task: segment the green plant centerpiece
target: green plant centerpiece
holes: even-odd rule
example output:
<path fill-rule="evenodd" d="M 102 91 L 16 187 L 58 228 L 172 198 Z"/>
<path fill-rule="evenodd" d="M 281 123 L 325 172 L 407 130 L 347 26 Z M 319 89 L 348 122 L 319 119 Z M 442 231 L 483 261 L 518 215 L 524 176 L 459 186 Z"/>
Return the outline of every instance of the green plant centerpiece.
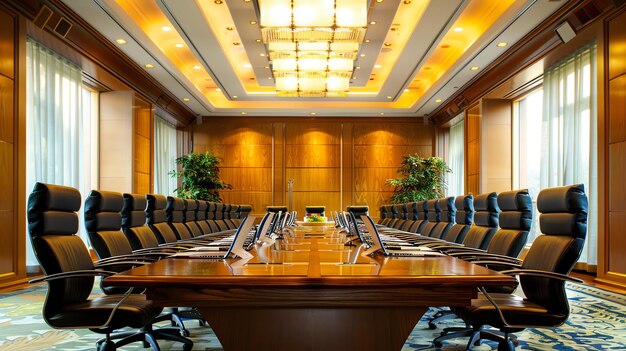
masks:
<path fill-rule="evenodd" d="M 219 194 L 219 190 L 228 189 L 232 189 L 232 185 L 224 182 L 220 179 L 220 171 L 218 165 L 221 159 L 209 152 L 201 153 L 196 153 L 192 152 L 176 159 L 176 163 L 181 166 L 181 171 L 171 171 L 170 174 L 174 177 L 181 178 L 181 186 L 175 190 L 178 197 L 186 199 L 192 199 L 219 202 L 223 202 Z"/>
<path fill-rule="evenodd" d="M 432 157 L 422 158 L 417 154 L 412 155 L 405 155 L 398 171 L 403 177 L 392 179 L 387 179 L 386 183 L 394 187 L 394 193 L 390 200 L 393 203 L 403 203 L 440 198 L 444 196 L 446 187 L 446 174 L 452 171 L 446 164 L 444 160 L 438 157 Z"/>
<path fill-rule="evenodd" d="M 306 223 L 307 222 L 326 222 L 327 220 L 328 219 L 324 216 L 321 216 L 317 214 L 311 214 L 304 217 Z"/>

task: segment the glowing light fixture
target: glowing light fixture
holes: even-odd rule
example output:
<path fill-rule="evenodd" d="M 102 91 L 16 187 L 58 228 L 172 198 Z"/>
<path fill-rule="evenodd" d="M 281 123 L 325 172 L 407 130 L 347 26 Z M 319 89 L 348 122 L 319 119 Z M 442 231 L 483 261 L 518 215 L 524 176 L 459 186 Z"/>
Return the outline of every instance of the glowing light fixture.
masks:
<path fill-rule="evenodd" d="M 354 69 L 354 61 L 357 57 L 360 45 L 363 41 L 367 23 L 367 0 L 259 0 L 260 22 L 263 42 L 267 44 L 276 84 L 277 95 L 288 97 L 342 97 L 347 96 L 350 78 Z"/>

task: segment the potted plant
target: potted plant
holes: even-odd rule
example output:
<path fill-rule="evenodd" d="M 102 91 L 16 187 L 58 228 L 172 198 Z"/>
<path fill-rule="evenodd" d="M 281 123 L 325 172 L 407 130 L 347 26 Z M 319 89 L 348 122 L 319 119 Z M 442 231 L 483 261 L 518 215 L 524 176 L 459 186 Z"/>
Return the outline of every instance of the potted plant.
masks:
<path fill-rule="evenodd" d="M 394 194 L 390 200 L 393 203 L 403 203 L 440 198 L 444 196 L 446 187 L 446 174 L 452 171 L 446 164 L 444 160 L 438 157 L 432 157 L 422 158 L 417 154 L 404 156 L 398 172 L 402 174 L 402 177 L 387 180 L 385 184 L 391 184 L 394 188 Z"/>
<path fill-rule="evenodd" d="M 232 189 L 231 185 L 224 182 L 220 179 L 219 169 L 218 165 L 220 161 L 218 157 L 208 152 L 202 153 L 196 153 L 192 152 L 176 159 L 176 163 L 181 166 L 181 171 L 171 171 L 170 174 L 174 177 L 181 178 L 181 186 L 175 190 L 178 197 L 186 199 L 190 199 L 203 200 L 217 202 L 223 202 L 219 195 L 219 190 L 226 189 Z"/>

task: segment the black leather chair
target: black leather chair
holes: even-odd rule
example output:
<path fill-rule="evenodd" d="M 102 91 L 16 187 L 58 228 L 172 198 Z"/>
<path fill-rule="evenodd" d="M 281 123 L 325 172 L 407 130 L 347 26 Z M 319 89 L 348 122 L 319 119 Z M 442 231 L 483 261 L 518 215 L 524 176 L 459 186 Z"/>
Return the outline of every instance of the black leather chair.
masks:
<path fill-rule="evenodd" d="M 456 213 L 455 220 L 455 224 L 453 224 L 447 232 L 444 238 L 446 241 L 454 243 L 462 243 L 473 222 L 474 218 L 473 195 L 467 195 L 465 196 L 457 196 L 455 200 Z"/>
<path fill-rule="evenodd" d="M 437 206 L 440 210 L 439 221 L 431 231 L 429 236 L 435 238 L 445 239 L 448 231 L 452 226 L 455 221 L 456 215 L 455 197 L 448 197 L 441 199 L 437 200 Z"/>
<path fill-rule="evenodd" d="M 175 197 L 168 196 L 166 206 L 166 215 L 167 221 L 169 225 L 175 233 L 178 240 L 187 240 L 193 238 L 194 236 L 187 226 L 184 223 L 184 216 L 185 204 L 183 199 Z"/>
<path fill-rule="evenodd" d="M 238 217 L 240 205 L 232 204 L 231 203 L 229 219 L 235 228 L 239 228 L 238 227 L 241 222 Z"/>
<path fill-rule="evenodd" d="M 385 225 L 391 228 L 395 228 L 396 223 L 399 221 L 400 221 L 400 217 L 398 209 L 396 204 L 392 204 L 391 206 L 390 204 L 391 218 L 392 216 L 392 220 Z"/>
<path fill-rule="evenodd" d="M 509 337 L 510 333 L 520 331 L 526 328 L 555 328 L 566 322 L 570 312 L 565 287 L 565 281 L 582 282 L 568 276 L 580 256 L 586 238 L 588 204 L 583 184 L 544 189 L 538 194 L 537 207 L 540 214 L 539 221 L 542 234 L 535 239 L 521 265 L 508 264 L 513 269 L 502 271 L 502 273 L 519 276 L 519 282 L 526 298 L 513 294 L 491 293 L 482 288 L 480 296 L 472 301 L 472 306 L 463 308 L 458 307 L 452 310 L 471 326 L 469 347 L 479 339 L 492 339 L 499 342 L 498 350 L 515 350 L 514 343 Z M 491 264 L 507 264 L 506 261 L 490 260 Z M 486 326 L 497 328 L 500 333 L 491 332 Z"/>
<path fill-rule="evenodd" d="M 384 225 L 385 219 L 387 219 L 388 215 L 386 211 L 386 207 L 383 205 L 382 204 L 379 208 L 379 219 L 378 224 Z"/>
<path fill-rule="evenodd" d="M 250 205 L 240 205 L 239 207 L 239 211 L 238 218 L 240 221 L 240 222 L 246 219 L 249 214 L 250 214 L 252 210 L 252 206 Z"/>
<path fill-rule="evenodd" d="M 381 214 L 384 214 L 384 219 L 379 223 L 384 226 L 389 226 L 389 224 L 393 219 L 393 214 L 391 210 L 391 205 L 383 205 L 382 207 Z"/>
<path fill-rule="evenodd" d="M 222 228 L 216 219 L 216 215 L 217 203 L 213 202 L 207 202 L 208 207 L 207 209 L 206 216 L 206 220 L 210 227 L 213 233 L 218 232 L 224 231 L 228 229 L 225 224 L 226 223 L 221 224 L 225 227 Z"/>
<path fill-rule="evenodd" d="M 133 255 L 133 249 L 128 239 L 121 230 L 122 218 L 121 212 L 124 201 L 122 194 L 117 192 L 101 191 L 92 190 L 85 201 L 84 213 L 85 223 L 90 242 L 99 259 L 106 259 L 114 256 Z"/>
<path fill-rule="evenodd" d="M 85 245 L 81 238 L 75 235 L 78 230 L 78 217 L 76 213 L 81 205 L 81 196 L 77 190 L 69 187 L 37 183 L 29 197 L 27 214 L 29 232 L 35 254 L 45 274 L 44 278 L 32 280 L 48 282 L 48 291 L 43 309 L 44 320 L 53 328 L 65 329 L 88 328 L 95 332 L 105 334 L 105 338 L 98 340 L 96 344 L 98 350 L 104 351 L 115 350 L 120 346 L 140 341 L 158 351 L 157 339 L 166 339 L 184 343 L 184 350 L 191 350 L 193 345 L 191 341 L 178 335 L 178 328 L 167 328 L 153 330 L 152 323 L 162 309 L 155 306 L 141 294 L 131 294 L 132 288 L 124 295 L 115 294 L 89 298 L 94 282 L 94 276 L 107 276 L 115 273 L 96 269 Z M 137 331 L 115 333 L 115 331 L 127 327 L 138 329 Z M 97 268 L 105 268 L 104 264 Z"/>
<path fill-rule="evenodd" d="M 191 233 L 193 237 L 198 237 L 208 233 L 203 232 L 199 224 L 197 224 L 197 213 L 198 209 L 196 200 L 190 199 L 183 199 L 184 206 L 183 217 L 183 221 L 184 225 L 188 228 Z"/>
<path fill-rule="evenodd" d="M 201 229 L 202 233 L 212 233 L 214 232 L 207 221 L 208 202 L 200 200 L 196 200 L 197 204 L 196 223 Z"/>
<path fill-rule="evenodd" d="M 428 223 L 426 201 L 417 201 L 414 206 L 414 210 L 417 214 L 417 218 L 415 222 L 409 229 L 410 232 L 416 233 L 420 233 L 426 223 Z"/>

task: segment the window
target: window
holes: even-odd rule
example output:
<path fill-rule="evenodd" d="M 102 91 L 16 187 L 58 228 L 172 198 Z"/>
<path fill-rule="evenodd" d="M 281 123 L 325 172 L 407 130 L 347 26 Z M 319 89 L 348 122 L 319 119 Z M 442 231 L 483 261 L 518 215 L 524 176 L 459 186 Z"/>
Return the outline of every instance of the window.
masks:
<path fill-rule="evenodd" d="M 80 189 L 83 200 L 90 190 L 97 187 L 98 103 L 98 94 L 83 86 L 81 69 L 68 60 L 36 42 L 29 39 L 27 43 L 26 66 L 27 71 L 26 136 L 27 192 L 29 193 L 36 182 L 42 182 L 69 186 Z M 36 265 L 37 263 L 30 247 L 30 240 L 27 240 L 27 265 Z M 79 215 L 80 223 L 79 228 L 81 237 L 88 242 L 82 221 L 84 216 Z"/>
<path fill-rule="evenodd" d="M 453 172 L 447 174 L 447 190 L 446 192 L 447 196 L 458 196 L 464 194 L 464 120 L 462 119 L 451 127 L 450 126 L 449 146 L 447 163 Z"/>
<path fill-rule="evenodd" d="M 582 48 L 572 55 L 547 69 L 544 74 L 542 89 L 528 95 L 515 103 L 514 115 L 515 139 L 515 184 L 520 188 L 528 187 L 535 201 L 540 189 L 579 183 L 584 183 L 586 192 L 589 198 L 589 210 L 587 247 L 580 259 L 590 264 L 596 264 L 597 222 L 597 136 L 596 73 L 596 45 L 592 44 Z M 538 223 L 538 214 L 535 213 L 533 228 L 529 241 L 533 240 L 539 232 Z"/>
<path fill-rule="evenodd" d="M 154 164 L 154 192 L 158 194 L 175 196 L 174 190 L 177 188 L 177 180 L 168 173 L 176 169 L 177 143 L 177 132 L 174 126 L 159 116 L 155 116 Z"/>

